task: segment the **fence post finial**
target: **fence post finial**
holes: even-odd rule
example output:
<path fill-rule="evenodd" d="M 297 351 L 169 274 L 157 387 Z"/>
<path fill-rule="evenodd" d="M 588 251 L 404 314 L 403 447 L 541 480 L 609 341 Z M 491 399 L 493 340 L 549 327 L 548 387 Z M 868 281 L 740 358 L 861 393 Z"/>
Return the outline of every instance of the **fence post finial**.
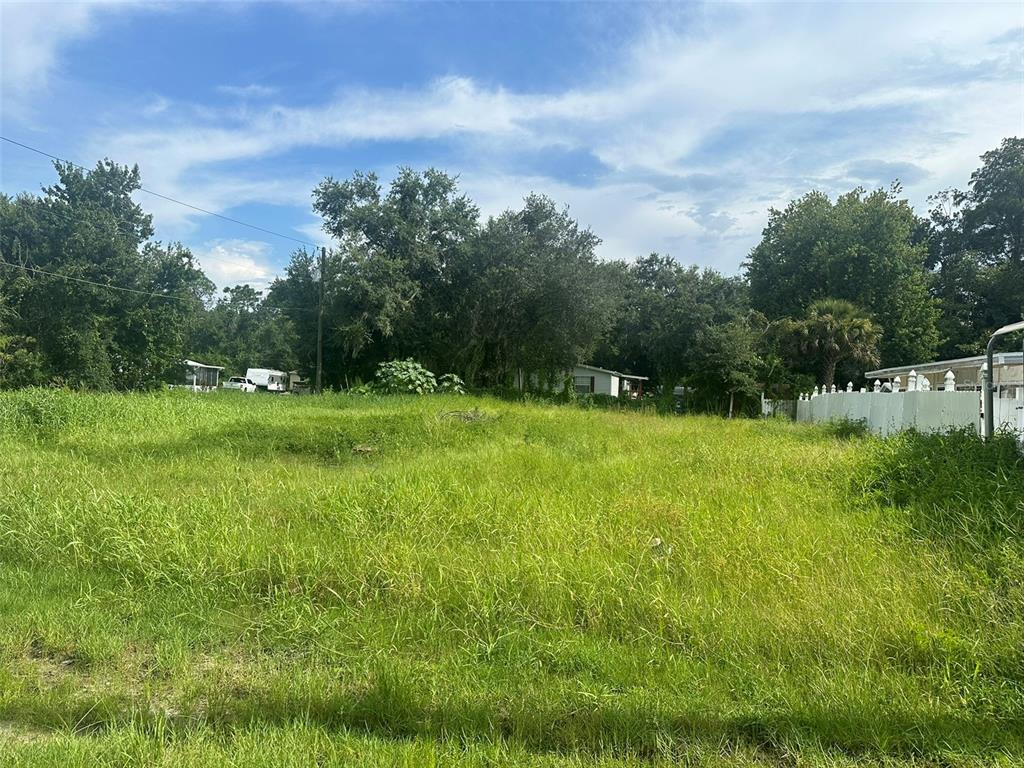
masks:
<path fill-rule="evenodd" d="M 846 390 L 848 392 L 853 392 L 853 382 L 849 381 L 847 385 Z"/>
<path fill-rule="evenodd" d="M 833 383 L 829 391 L 831 392 L 829 393 L 835 393 L 837 392 L 837 388 L 835 384 Z"/>
<path fill-rule="evenodd" d="M 916 370 L 912 369 L 908 375 L 907 382 L 907 386 L 906 390 L 909 392 L 917 390 L 918 386 L 918 375 Z"/>
<path fill-rule="evenodd" d="M 948 369 L 944 377 L 944 391 L 949 392 L 955 391 L 955 375 L 952 369 Z"/>
<path fill-rule="evenodd" d="M 813 391 L 812 397 L 817 397 L 819 393 L 819 389 L 817 385 L 816 385 Z"/>
<path fill-rule="evenodd" d="M 897 376 L 893 378 L 892 387 L 892 392 L 899 392 L 901 387 L 901 377 Z M 908 381 L 908 392 L 910 388 L 909 385 L 909 378 Z"/>
<path fill-rule="evenodd" d="M 876 379 L 873 384 L 873 391 L 876 392 L 881 392 L 881 381 L 878 379 Z"/>

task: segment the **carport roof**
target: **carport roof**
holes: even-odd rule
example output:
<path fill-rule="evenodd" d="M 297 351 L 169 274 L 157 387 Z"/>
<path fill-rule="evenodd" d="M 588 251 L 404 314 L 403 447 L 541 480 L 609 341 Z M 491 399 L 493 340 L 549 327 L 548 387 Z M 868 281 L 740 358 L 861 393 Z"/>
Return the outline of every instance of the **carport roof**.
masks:
<path fill-rule="evenodd" d="M 919 373 L 931 373 L 944 372 L 950 369 L 979 368 L 986 362 L 985 354 L 971 357 L 893 367 L 866 372 L 865 377 L 869 379 L 878 379 L 891 378 L 898 375 L 902 376 L 913 370 Z M 998 366 L 1005 365 L 1020 365 L 1024 359 L 1024 353 L 1018 352 L 1003 352 L 994 354 L 993 359 L 993 364 Z"/>

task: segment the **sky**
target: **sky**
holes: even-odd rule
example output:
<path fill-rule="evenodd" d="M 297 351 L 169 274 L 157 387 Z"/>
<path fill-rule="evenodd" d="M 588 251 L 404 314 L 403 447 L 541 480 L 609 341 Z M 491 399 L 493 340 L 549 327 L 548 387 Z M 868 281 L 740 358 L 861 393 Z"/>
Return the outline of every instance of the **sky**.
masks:
<path fill-rule="evenodd" d="M 323 177 L 347 178 L 356 170 L 376 172 L 386 185 L 399 166 L 444 168 L 487 216 L 518 206 L 531 191 L 548 195 L 601 238 L 599 257 L 628 260 L 655 251 L 735 275 L 765 226 L 769 210 L 815 189 L 834 196 L 858 187 L 888 186 L 897 179 L 916 210 L 926 212 L 928 195 L 950 186 L 965 188 L 981 154 L 1009 136 L 1024 135 L 1024 3 L 508 3 L 10 2 L 0 1 L 0 134 L 90 167 L 103 157 L 140 167 L 145 188 L 298 239 L 330 245 L 311 204 L 311 191 Z M 136 198 L 153 217 L 158 239 L 189 245 L 215 283 L 265 285 L 282 271 L 297 244 L 138 192 Z M 0 192 L 36 192 L 56 179 L 48 159 L 0 142 Z"/>

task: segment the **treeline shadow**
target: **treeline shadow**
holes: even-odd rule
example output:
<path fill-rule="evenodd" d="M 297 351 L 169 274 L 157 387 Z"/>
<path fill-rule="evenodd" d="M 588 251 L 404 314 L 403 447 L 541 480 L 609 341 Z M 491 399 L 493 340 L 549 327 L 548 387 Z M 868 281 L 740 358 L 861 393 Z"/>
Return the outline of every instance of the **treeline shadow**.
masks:
<path fill-rule="evenodd" d="M 746 750 L 778 765 L 798 765 L 800 751 L 807 748 L 846 757 L 934 761 L 941 764 L 948 754 L 979 759 L 999 754 L 1012 761 L 1024 759 L 1024 717 L 988 718 L 966 715 L 921 715 L 829 709 L 728 716 L 695 710 L 672 714 L 646 710 L 642 706 L 609 704 L 588 708 L 565 703 L 530 700 L 500 702 L 456 701 L 433 702 L 384 679 L 361 690 L 314 697 L 292 690 L 273 693 L 240 690 L 224 691 L 203 703 L 201 713 L 168 714 L 118 696 L 79 697 L 58 706 L 54 700 L 35 706 L 0 706 L 0 716 L 27 726 L 95 733 L 119 726 L 134 725 L 162 738 L 185 738 L 198 728 L 228 733 L 253 727 L 309 725 L 325 729 L 352 731 L 390 740 L 430 739 L 462 743 L 499 741 L 516 744 L 528 752 L 653 759 L 679 757 L 692 750 L 723 755 Z"/>

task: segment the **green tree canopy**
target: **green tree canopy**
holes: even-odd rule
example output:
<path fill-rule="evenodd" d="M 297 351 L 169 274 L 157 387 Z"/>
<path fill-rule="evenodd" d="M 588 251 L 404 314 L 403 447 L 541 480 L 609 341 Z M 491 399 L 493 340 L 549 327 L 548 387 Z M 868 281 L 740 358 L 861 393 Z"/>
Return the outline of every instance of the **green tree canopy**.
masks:
<path fill-rule="evenodd" d="M 942 354 L 947 358 L 981 353 L 992 330 L 1024 317 L 1024 138 L 1006 138 L 998 148 L 982 154 L 982 166 L 972 174 L 967 191 L 945 190 L 933 196 L 929 219 L 922 228 L 922 240 L 929 246 L 929 266 L 935 270 L 934 293 L 943 308 L 939 323 L 944 339 Z"/>
<path fill-rule="evenodd" d="M 0 335 L 34 342 L 18 342 L 21 354 L 35 354 L 39 379 L 78 387 L 130 389 L 157 385 L 186 353 L 185 346 L 211 287 L 188 250 L 177 244 L 165 246 L 148 240 L 153 234 L 151 219 L 130 197 L 140 184 L 138 167 L 128 168 L 103 160 L 90 172 L 59 162 L 55 164 L 59 179 L 40 196 L 0 197 L 0 258 L 10 266 L 0 265 L 0 290 L 8 311 Z"/>
<path fill-rule="evenodd" d="M 821 380 L 825 388 L 829 388 L 834 384 L 837 365 L 844 360 L 867 364 L 878 364 L 878 348 L 881 332 L 865 311 L 842 299 L 827 298 L 818 300 L 811 304 L 805 317 L 798 320 L 783 320 L 780 325 L 780 332 L 787 338 L 794 353 L 813 357 L 819 363 Z"/>
<path fill-rule="evenodd" d="M 264 299 L 263 293 L 248 284 L 225 288 L 216 302 L 205 314 L 193 339 L 192 348 L 197 356 L 201 356 L 203 361 L 225 366 L 227 375 L 243 375 L 249 367 L 272 368 L 288 371 L 297 367 L 295 332 L 291 320 L 270 302 Z"/>
<path fill-rule="evenodd" d="M 773 320 L 802 316 L 818 298 L 842 298 L 868 310 L 882 330 L 879 353 L 882 363 L 894 365 L 932 359 L 939 343 L 937 303 L 929 293 L 928 249 L 916 236 L 920 224 L 906 200 L 900 199 L 898 185 L 888 190 L 880 189 L 868 193 L 860 188 L 840 197 L 833 203 L 824 193 L 812 192 L 794 201 L 782 211 L 772 209 L 761 242 L 754 248 L 745 266 L 750 288 L 752 306 Z"/>

